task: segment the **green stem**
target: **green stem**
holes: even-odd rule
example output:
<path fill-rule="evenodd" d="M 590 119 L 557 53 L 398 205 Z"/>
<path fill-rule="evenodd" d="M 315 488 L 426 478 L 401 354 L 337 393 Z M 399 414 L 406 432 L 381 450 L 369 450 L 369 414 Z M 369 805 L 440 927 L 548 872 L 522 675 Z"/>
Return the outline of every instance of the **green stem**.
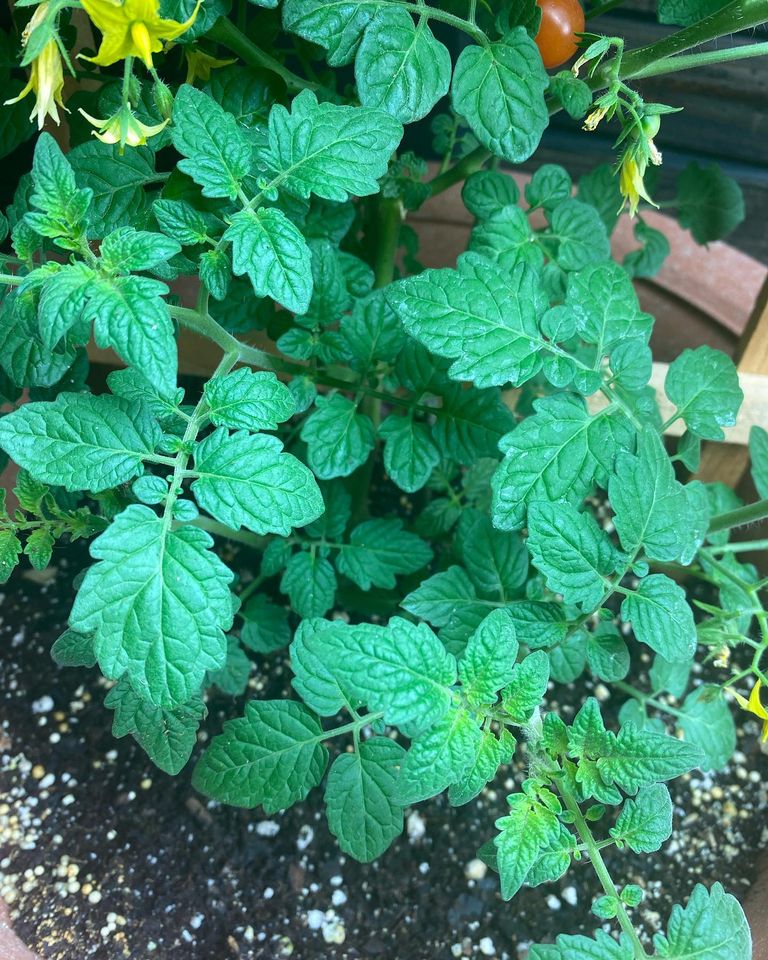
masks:
<path fill-rule="evenodd" d="M 124 73 L 122 87 L 122 104 L 131 107 L 129 93 L 130 95 L 130 83 L 132 75 L 132 65 L 133 57 L 129 56 L 125 58 L 124 65 Z"/>
<path fill-rule="evenodd" d="M 398 199 L 380 197 L 377 207 L 377 219 L 376 228 L 377 244 L 374 262 L 375 289 L 388 285 L 392 281 L 394 274 L 396 252 L 398 247 L 402 217 L 401 206 Z"/>
<path fill-rule="evenodd" d="M 728 543 L 720 545 L 710 545 L 707 549 L 709 553 L 715 553 L 719 554 L 749 552 L 768 549 L 768 539 L 760 539 L 752 541 L 742 541 L 734 543 Z"/>
<path fill-rule="evenodd" d="M 220 17 L 206 35 L 210 39 L 221 44 L 237 55 L 247 64 L 264 69 L 282 78 L 289 90 L 297 92 L 303 89 L 318 90 L 319 85 L 303 78 L 292 72 L 275 58 L 263 50 L 254 43 L 231 21 L 225 17 Z"/>
<path fill-rule="evenodd" d="M 414 3 L 398 2 L 397 5 L 420 16 L 445 23 L 469 35 L 481 45 L 487 45 L 489 41 L 485 32 L 468 21 L 440 9 L 428 6 L 422 3 Z"/>
<path fill-rule="evenodd" d="M 712 533 L 758 522 L 768 518 L 768 499 L 763 499 L 734 510 L 717 515 L 711 519 L 708 529 L 708 533 Z"/>
<path fill-rule="evenodd" d="M 768 54 L 768 42 L 762 42 L 719 50 L 713 50 L 695 54 L 666 57 L 633 74 L 633 79 L 638 79 L 667 74 L 717 63 L 734 61 Z"/>
<path fill-rule="evenodd" d="M 224 524 L 204 516 L 200 516 L 193 521 L 193 525 L 202 529 L 213 535 L 232 540 L 258 550 L 264 551 L 271 538 L 240 530 L 233 530 Z"/>
<path fill-rule="evenodd" d="M 463 181 L 473 173 L 481 169 L 491 155 L 490 151 L 482 147 L 478 147 L 451 167 L 440 173 L 429 182 L 432 197 L 439 194 L 458 182 Z"/>
<path fill-rule="evenodd" d="M 615 688 L 626 693 L 644 704 L 648 704 L 660 711 L 678 717 L 685 716 L 682 712 L 658 700 L 652 696 L 644 694 L 625 682 L 617 680 L 614 684 Z"/>
<path fill-rule="evenodd" d="M 647 960 L 647 955 L 622 902 L 595 840 L 574 796 L 565 783 L 562 777 L 555 782 L 568 810 L 572 815 L 574 824 L 588 854 L 593 867 L 606 895 L 616 900 L 618 922 L 630 942 L 635 960 Z"/>
<path fill-rule="evenodd" d="M 733 0 L 718 11 L 694 24 L 656 42 L 626 53 L 623 58 L 621 73 L 622 79 L 630 79 L 640 74 L 649 66 L 664 58 L 670 57 L 706 42 L 740 31 L 750 29 L 768 21 L 768 0 Z"/>
<path fill-rule="evenodd" d="M 374 722 L 384 716 L 383 712 L 378 712 L 365 715 L 348 723 L 324 732 L 319 739 L 324 740 L 349 732 L 355 733 L 360 731 L 361 728 Z"/>

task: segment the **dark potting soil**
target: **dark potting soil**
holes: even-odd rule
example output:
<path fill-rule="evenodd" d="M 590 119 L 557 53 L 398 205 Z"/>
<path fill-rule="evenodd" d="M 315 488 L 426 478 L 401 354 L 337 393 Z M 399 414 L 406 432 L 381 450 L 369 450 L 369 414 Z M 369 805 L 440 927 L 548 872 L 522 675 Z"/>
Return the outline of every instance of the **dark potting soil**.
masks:
<path fill-rule="evenodd" d="M 5 589 L 0 630 L 0 890 L 19 936 L 43 957 L 55 960 L 208 960 L 294 958 L 421 960 L 476 956 L 522 959 L 530 941 L 549 940 L 559 932 L 589 932 L 597 925 L 588 908 L 598 888 L 588 864 L 578 864 L 559 882 L 523 891 L 508 905 L 499 900 L 497 877 L 475 859 L 477 849 L 493 832 L 493 821 L 505 813 L 505 795 L 521 781 L 522 767 L 511 770 L 467 807 L 451 808 L 442 798 L 421 805 L 408 815 L 406 832 L 376 863 L 362 866 L 341 855 L 325 824 L 320 790 L 288 812 L 272 817 L 209 803 L 190 787 L 191 763 L 176 779 L 157 771 L 130 737 L 116 742 L 110 734 L 111 712 L 102 706 L 107 686 L 94 670 L 59 669 L 48 656 L 51 644 L 61 631 L 72 600 L 72 577 L 82 567 L 83 551 L 60 554 L 56 574 L 45 583 L 18 573 Z M 640 911 L 650 932 L 665 922 L 672 901 L 685 898 L 696 881 L 721 881 L 738 896 L 750 886 L 756 851 L 768 838 L 762 822 L 768 796 L 768 759 L 759 752 L 757 725 L 746 720 L 739 729 L 740 749 L 729 768 L 715 775 L 696 775 L 673 782 L 676 832 L 660 853 L 640 857 L 608 848 L 603 852 L 617 881 L 641 883 L 648 893 Z M 249 696 L 282 696 L 288 680 L 278 654 L 256 665 Z M 200 740 L 216 734 L 225 719 L 242 713 L 242 703 L 216 696 Z M 570 719 L 585 691 L 554 690 L 564 719 Z M 594 690 L 610 714 L 620 705 L 599 685 Z"/>

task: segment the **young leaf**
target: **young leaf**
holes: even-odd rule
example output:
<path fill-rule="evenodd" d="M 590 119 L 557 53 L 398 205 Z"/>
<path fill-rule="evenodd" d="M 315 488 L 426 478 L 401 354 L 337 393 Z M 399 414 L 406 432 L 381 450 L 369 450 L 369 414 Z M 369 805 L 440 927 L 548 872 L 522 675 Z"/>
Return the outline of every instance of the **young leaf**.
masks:
<path fill-rule="evenodd" d="M 257 297 L 268 296 L 297 314 L 304 314 L 308 309 L 312 292 L 312 277 L 309 247 L 301 233 L 282 211 L 275 207 L 241 211 L 232 216 L 223 239 L 231 241 L 233 272 L 239 276 L 247 274 Z"/>
<path fill-rule="evenodd" d="M 370 418 L 357 412 L 357 405 L 351 400 L 338 393 L 330 396 L 318 396 L 315 410 L 304 423 L 300 436 L 308 445 L 307 459 L 310 467 L 319 479 L 328 479 L 348 475 L 366 461 L 375 444 L 375 429 Z"/>
<path fill-rule="evenodd" d="M 222 666 L 226 653 L 225 631 L 231 626 L 233 615 L 229 587 L 233 575 L 210 549 L 214 541 L 203 530 L 188 526 L 170 531 L 162 519 L 146 506 L 131 505 L 91 544 L 91 556 L 100 561 L 88 570 L 78 592 L 69 623 L 75 631 L 94 634 L 94 649 L 103 673 L 114 680 L 126 674 L 133 688 L 156 705 L 171 708 L 187 702 L 200 688 L 205 672 Z"/>
<path fill-rule="evenodd" d="M 277 429 L 278 424 L 289 419 L 295 412 L 295 402 L 288 388 L 270 372 L 255 372 L 244 367 L 232 373 L 211 378 L 203 387 L 208 406 L 208 414 L 215 425 L 235 429 L 244 429 L 252 431 Z"/>
<path fill-rule="evenodd" d="M 542 207 L 548 209 L 571 197 L 572 183 L 570 176 L 564 168 L 555 164 L 544 164 L 535 171 L 531 179 L 525 188 L 525 196 L 530 208 Z"/>
<path fill-rule="evenodd" d="M 20 541 L 12 529 L 2 529 L 0 532 L 0 584 L 5 584 L 8 580 L 18 564 L 20 555 L 22 554 L 22 546 Z"/>
<path fill-rule="evenodd" d="M 560 824 L 555 815 L 542 804 L 530 799 L 526 794 L 519 793 L 508 796 L 509 814 L 495 822 L 500 832 L 494 839 L 501 882 L 501 895 L 504 900 L 510 900 L 520 889 L 533 865 L 547 846 L 558 839 L 560 832 Z"/>
<path fill-rule="evenodd" d="M 665 392 L 670 401 L 677 407 L 677 416 L 682 418 L 690 431 L 705 439 L 721 440 L 725 437 L 722 428 L 734 425 L 743 397 L 736 368 L 732 360 L 722 352 L 704 345 L 694 349 L 686 349 L 670 364 L 665 381 Z"/>
<path fill-rule="evenodd" d="M 113 736 L 117 738 L 130 734 L 146 752 L 154 764 L 168 774 L 175 775 L 185 766 L 196 743 L 198 727 L 207 709 L 198 694 L 188 702 L 166 710 L 138 696 L 124 677 L 107 694 L 103 705 L 115 711 L 112 727 Z"/>
<path fill-rule="evenodd" d="M 180 87 L 174 99 L 173 122 L 170 129 L 174 146 L 184 158 L 178 162 L 178 167 L 200 185 L 204 196 L 235 199 L 242 182 L 251 169 L 253 156 L 251 145 L 245 132 L 233 116 L 225 111 L 213 98 L 189 85 L 185 84 Z"/>
<path fill-rule="evenodd" d="M 292 607 L 300 617 L 321 617 L 333 606 L 337 584 L 335 573 L 329 561 L 314 550 L 302 551 L 293 555 L 288 562 L 280 584 L 281 591 L 288 594 Z"/>
<path fill-rule="evenodd" d="M 97 492 L 126 482 L 142 472 L 142 460 L 152 454 L 162 435 L 160 428 L 145 408 L 117 397 L 61 393 L 54 402 L 28 403 L 0 420 L 0 444 L 19 466 L 30 470 L 37 479 L 72 490 L 90 490 Z"/>
<path fill-rule="evenodd" d="M 397 800 L 404 805 L 415 803 L 438 794 L 463 777 L 473 765 L 482 742 L 482 732 L 475 717 L 467 710 L 453 707 L 430 729 L 414 739 L 402 762 L 397 789 Z"/>
<path fill-rule="evenodd" d="M 356 56 L 355 75 L 360 100 L 363 105 L 382 109 L 403 123 L 410 123 L 422 118 L 430 112 L 438 100 L 448 92 L 451 76 L 451 58 L 448 49 L 435 39 L 425 20 L 420 20 L 417 26 L 406 9 L 383 7 L 366 30 Z"/>
<path fill-rule="evenodd" d="M 193 785 L 201 792 L 221 802 L 251 808 L 262 805 L 266 814 L 275 813 L 304 798 L 322 780 L 329 754 L 323 743 L 323 731 L 315 717 L 297 701 L 283 700 L 278 701 L 251 701 L 246 705 L 244 717 L 227 722 L 222 733 L 213 740 L 196 765 L 193 776 Z"/>
<path fill-rule="evenodd" d="M 67 333 L 74 342 L 86 342 L 90 337 L 90 314 L 87 310 L 91 289 L 91 283 L 97 275 L 90 267 L 78 262 L 64 265 L 45 282 L 41 288 L 37 315 L 42 342 L 48 350 L 52 350 Z"/>
<path fill-rule="evenodd" d="M 497 156 L 514 163 L 520 163 L 527 159 L 535 150 L 548 123 L 548 115 L 543 93 L 549 83 L 537 48 L 523 27 L 515 27 L 502 40 L 482 46 L 473 45 L 465 47 L 456 62 L 452 85 L 452 105 L 457 114 L 465 118 L 481 144 Z"/>
<path fill-rule="evenodd" d="M 517 724 L 524 724 L 528 722 L 541 702 L 548 685 L 550 671 L 548 657 L 544 651 L 537 651 L 530 654 L 515 666 L 508 685 L 502 692 L 502 701 L 503 709 L 512 721 Z"/>
<path fill-rule="evenodd" d="M 305 198 L 312 193 L 329 200 L 346 201 L 351 196 L 366 196 L 379 191 L 378 179 L 386 172 L 390 157 L 402 138 L 402 125 L 387 113 L 368 107 L 341 106 L 330 103 L 319 103 L 313 92 L 304 89 L 292 102 L 290 112 L 280 104 L 273 106 L 269 118 L 269 150 L 265 159 L 279 179 L 281 187 L 295 196 Z"/>
<path fill-rule="evenodd" d="M 701 749 L 704 757 L 702 764 L 702 770 L 719 770 L 728 763 L 736 747 L 736 729 L 729 707 L 718 687 L 710 685 L 703 685 L 691 692 L 679 708 L 680 713 L 676 717 L 676 724 L 682 730 L 685 740 Z"/>
<path fill-rule="evenodd" d="M 666 575 L 654 574 L 643 579 L 635 591 L 626 595 L 621 607 L 622 622 L 631 622 L 635 636 L 669 661 L 687 661 L 691 659 L 696 648 L 696 631 L 692 613 L 684 590 Z"/>
<path fill-rule="evenodd" d="M 145 186 L 156 181 L 155 158 L 154 151 L 147 147 L 136 147 L 121 154 L 119 144 L 106 144 L 92 139 L 73 148 L 67 157 L 74 171 L 78 186 L 91 191 L 92 197 L 89 213 L 88 237 L 100 238 L 118 227 L 135 225 L 145 215 L 149 202 Z"/>
<path fill-rule="evenodd" d="M 236 637 L 229 635 L 227 639 L 227 650 L 225 664 L 215 671 L 209 672 L 207 676 L 206 683 L 217 687 L 221 692 L 231 696 L 238 696 L 243 694 L 247 687 L 252 665 L 250 660 L 242 648 Z"/>
<path fill-rule="evenodd" d="M 396 586 L 396 575 L 412 573 L 428 564 L 432 558 L 432 551 L 421 538 L 402 529 L 402 521 L 395 519 L 376 519 L 360 523 L 351 533 L 349 543 L 341 548 L 335 564 L 338 572 L 348 577 L 363 590 L 369 590 L 373 586 L 390 589 Z"/>
<path fill-rule="evenodd" d="M 476 797 L 487 783 L 494 778 L 500 766 L 511 762 L 516 744 L 514 737 L 506 729 L 502 729 L 499 739 L 490 729 L 483 729 L 481 740 L 476 745 L 476 750 L 472 765 L 464 772 L 460 778 L 450 785 L 448 795 L 450 804 L 456 806 L 465 804 Z"/>
<path fill-rule="evenodd" d="M 591 514 L 583 513 L 564 503 L 533 502 L 529 508 L 527 545 L 535 566 L 546 577 L 549 588 L 562 594 L 567 603 L 576 603 L 586 609 L 596 608 L 610 584 L 608 578 L 615 570 L 620 561 L 620 556 Z"/>
<path fill-rule="evenodd" d="M 658 850 L 671 835 L 672 825 L 673 805 L 667 787 L 663 784 L 658 783 L 640 788 L 635 798 L 627 799 L 615 824 L 609 832 L 615 840 L 625 842 L 635 853 L 649 853 Z"/>
<path fill-rule="evenodd" d="M 258 533 L 278 533 L 287 537 L 293 527 L 302 527 L 322 514 L 324 507 L 319 489 L 309 469 L 292 455 L 283 452 L 282 444 L 276 437 L 262 434 L 254 435 L 242 430 L 230 435 L 222 426 L 198 443 L 194 452 L 196 478 L 191 488 L 200 507 L 234 530 L 243 526 Z"/>
<path fill-rule="evenodd" d="M 601 625 L 594 632 L 589 634 L 587 645 L 587 656 L 589 667 L 593 674 L 606 681 L 611 682 L 623 679 L 629 671 L 630 665 L 630 655 L 626 644 L 622 637 L 609 625 L 602 630 Z"/>
<path fill-rule="evenodd" d="M 405 753 L 402 747 L 386 737 L 376 736 L 362 742 L 355 753 L 345 753 L 338 756 L 330 768 L 325 791 L 325 799 L 329 828 L 342 850 L 360 862 L 370 862 L 382 854 L 403 829 L 403 808 L 395 799 L 399 772 Z"/>
<path fill-rule="evenodd" d="M 731 895 L 726 893 L 720 883 L 714 883 L 709 891 L 701 884 L 696 885 L 685 908 L 677 903 L 672 909 L 665 937 L 658 935 L 655 939 L 659 952 L 671 960 L 749 960 L 752 956 L 752 940 L 748 923 L 739 902 Z"/>
<path fill-rule="evenodd" d="M 396 485 L 405 492 L 412 493 L 424 487 L 440 459 L 440 453 L 431 438 L 429 429 L 425 424 L 415 421 L 412 416 L 400 416 L 392 414 L 383 421 L 379 428 L 379 436 L 385 440 L 383 453 L 385 469 Z"/>
<path fill-rule="evenodd" d="M 455 360 L 448 373 L 454 380 L 473 380 L 478 387 L 524 383 L 538 372 L 541 362 L 538 352 L 546 344 L 539 334 L 537 320 L 547 307 L 537 274 L 525 265 L 519 265 L 510 277 L 478 254 L 468 253 L 460 257 L 457 269 L 429 270 L 395 284 L 389 292 L 390 301 L 399 315 L 408 333 L 437 355 Z"/>
<path fill-rule="evenodd" d="M 362 299 L 355 300 L 351 313 L 343 317 L 340 324 L 340 331 L 351 359 L 351 365 L 357 370 L 365 372 L 379 360 L 391 361 L 396 358 L 406 339 L 397 315 L 389 303 L 384 290 L 377 290 Z"/>
<path fill-rule="evenodd" d="M 85 232 L 87 212 L 92 198 L 92 191 L 87 188 L 77 188 L 73 169 L 50 133 L 41 133 L 35 146 L 32 175 L 34 190 L 30 198 L 30 204 L 42 212 L 26 214 L 25 220 L 35 231 L 45 237 L 64 238 L 61 245 L 68 249 L 77 249 Z"/>
<path fill-rule="evenodd" d="M 470 637 L 464 652 L 459 661 L 459 674 L 463 693 L 471 705 L 496 702 L 498 692 L 510 682 L 515 673 L 515 665 L 518 649 L 518 643 L 512 618 L 505 609 L 498 609 L 489 614 Z"/>
<path fill-rule="evenodd" d="M 505 272 L 510 271 L 520 263 L 527 263 L 532 267 L 538 269 L 543 265 L 544 257 L 542 250 L 534 241 L 534 234 L 525 213 L 517 205 L 509 205 L 492 214 L 473 229 L 470 239 L 469 249 L 474 252 L 499 265 Z"/>
<path fill-rule="evenodd" d="M 603 930 L 597 930 L 594 938 L 581 935 L 558 935 L 555 945 L 533 945 L 528 960 L 634 960 L 635 953 L 632 947 L 625 942 L 619 943 Z"/>
<path fill-rule="evenodd" d="M 565 640 L 568 619 L 563 606 L 556 603 L 537 601 L 515 601 L 505 608 L 514 622 L 517 633 L 525 638 L 526 645 L 531 649 L 553 647 Z"/>
<path fill-rule="evenodd" d="M 150 270 L 166 262 L 181 251 L 181 244 L 160 233 L 138 230 L 132 227 L 121 227 L 107 235 L 103 240 L 100 247 L 100 257 L 104 268 L 111 272 L 127 273 Z"/>

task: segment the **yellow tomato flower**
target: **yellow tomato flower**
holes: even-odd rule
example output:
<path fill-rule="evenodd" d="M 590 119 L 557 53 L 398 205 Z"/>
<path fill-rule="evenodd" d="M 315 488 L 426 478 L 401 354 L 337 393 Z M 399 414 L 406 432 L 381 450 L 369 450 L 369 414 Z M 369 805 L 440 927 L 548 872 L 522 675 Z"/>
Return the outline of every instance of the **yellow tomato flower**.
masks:
<path fill-rule="evenodd" d="M 161 51 L 164 40 L 173 40 L 190 28 L 196 19 L 202 0 L 198 0 L 192 15 L 184 23 L 162 18 L 159 11 L 159 0 L 125 0 L 124 4 L 110 0 L 82 0 L 82 5 L 92 22 L 104 34 L 96 57 L 83 57 L 101 66 L 107 66 L 127 57 L 139 57 L 149 70 L 153 68 L 152 54 Z"/>
<path fill-rule="evenodd" d="M 126 145 L 133 147 L 145 145 L 148 138 L 156 135 L 162 131 L 168 123 L 168 119 L 156 125 L 148 125 L 141 122 L 131 110 L 129 105 L 122 107 L 111 117 L 105 120 L 98 119 L 88 114 L 81 107 L 79 112 L 98 129 L 92 132 L 98 139 L 107 144 L 120 144 L 121 152 Z"/>
<path fill-rule="evenodd" d="M 607 107 L 599 107 L 591 112 L 586 118 L 582 128 L 586 131 L 594 131 L 605 116 L 608 109 Z"/>
<path fill-rule="evenodd" d="M 187 62 L 187 73 L 185 82 L 190 85 L 197 79 L 207 83 L 210 79 L 212 70 L 224 67 L 235 63 L 236 59 L 218 59 L 206 53 L 198 48 L 185 46 L 184 51 Z"/>
<path fill-rule="evenodd" d="M 630 216 L 634 217 L 641 198 L 655 206 L 646 190 L 643 179 L 646 166 L 645 160 L 633 156 L 631 152 L 627 152 L 622 159 L 619 180 L 620 192 L 624 201 L 628 202 Z"/>
<path fill-rule="evenodd" d="M 42 129 L 48 115 L 58 124 L 60 122 L 58 106 L 63 107 L 61 94 L 64 82 L 62 60 L 56 41 L 52 38 L 43 48 L 40 54 L 32 61 L 29 81 L 17 97 L 5 101 L 6 105 L 16 103 L 32 91 L 36 96 L 36 101 L 30 116 L 30 121 L 37 117 L 38 129 Z"/>
<path fill-rule="evenodd" d="M 734 690 L 729 690 L 733 695 L 742 709 L 752 714 L 763 721 L 761 735 L 761 740 L 764 742 L 768 741 L 768 712 L 762 704 L 760 694 L 762 684 L 762 680 L 757 680 L 750 693 L 749 700 L 740 695 Z"/>

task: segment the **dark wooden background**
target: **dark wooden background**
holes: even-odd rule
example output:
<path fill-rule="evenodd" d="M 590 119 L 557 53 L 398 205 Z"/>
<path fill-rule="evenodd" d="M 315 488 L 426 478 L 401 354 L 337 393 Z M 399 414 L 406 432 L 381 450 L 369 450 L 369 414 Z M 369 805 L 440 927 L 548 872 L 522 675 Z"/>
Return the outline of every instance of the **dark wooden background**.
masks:
<path fill-rule="evenodd" d="M 673 197 L 675 176 L 692 160 L 702 164 L 715 161 L 740 183 L 745 195 L 746 219 L 728 238 L 728 242 L 768 264 L 768 57 L 764 56 L 691 70 L 637 82 L 637 88 L 646 99 L 684 108 L 683 112 L 664 118 L 657 142 L 663 153 L 657 199 Z M 579 124 L 561 113 L 554 118 L 533 163 L 525 167 L 531 169 L 543 162 L 562 162 L 575 177 L 601 162 L 610 162 L 614 156 L 611 147 L 615 130 L 599 129 L 592 133 L 581 132 Z M 627 49 L 652 43 L 675 30 L 656 23 L 655 0 L 628 0 L 621 8 L 588 22 L 588 28 L 600 33 L 625 36 Z M 717 46 L 724 47 L 768 38 L 768 28 L 720 40 Z"/>

